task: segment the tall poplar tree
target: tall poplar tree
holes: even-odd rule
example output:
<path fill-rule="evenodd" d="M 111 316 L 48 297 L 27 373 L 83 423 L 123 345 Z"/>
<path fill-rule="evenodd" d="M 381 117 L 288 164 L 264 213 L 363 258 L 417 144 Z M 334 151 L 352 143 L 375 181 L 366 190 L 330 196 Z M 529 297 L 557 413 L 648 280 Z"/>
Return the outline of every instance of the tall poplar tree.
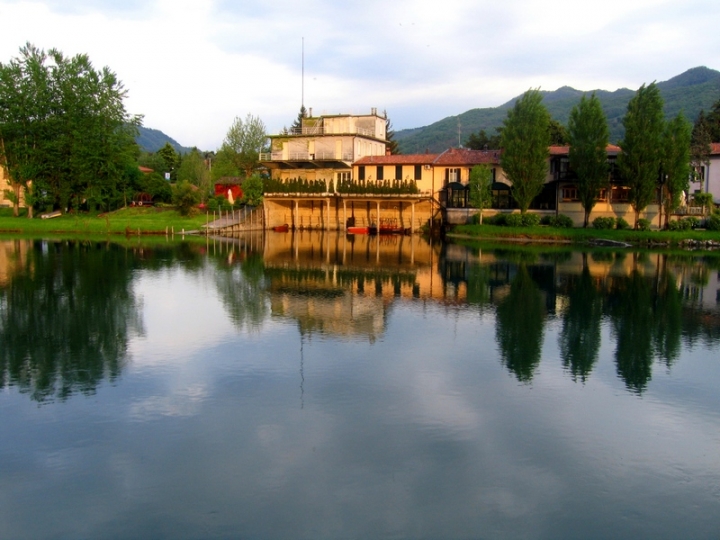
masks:
<path fill-rule="evenodd" d="M 662 179 L 662 192 L 661 197 L 665 215 L 665 227 L 667 227 L 670 213 L 680 205 L 682 192 L 689 189 L 690 165 L 690 152 L 692 131 L 690 123 L 686 120 L 681 112 L 674 119 L 667 123 L 663 134 Z"/>
<path fill-rule="evenodd" d="M 588 226 L 589 218 L 598 196 L 599 190 L 608 184 L 607 146 L 609 138 L 609 132 L 606 118 L 599 100 L 594 92 L 588 100 L 583 94 L 579 103 L 571 110 L 568 126 L 568 134 L 570 145 L 569 155 L 570 167 L 576 174 L 579 199 L 584 210 L 584 227 Z"/>
<path fill-rule="evenodd" d="M 236 117 L 228 131 L 222 145 L 221 150 L 238 170 L 242 171 L 246 178 L 251 176 L 259 164 L 259 155 L 266 146 L 267 138 L 265 125 L 260 118 L 248 113 L 244 121 L 240 117 Z"/>
<path fill-rule="evenodd" d="M 501 135 L 501 166 L 512 183 L 513 187 L 512 193 L 522 213 L 526 213 L 533 199 L 542 191 L 547 174 L 550 138 L 549 134 L 550 116 L 542 101 L 542 96 L 538 89 L 529 89 L 508 112 Z"/>
<path fill-rule="evenodd" d="M 630 100 L 623 122 L 626 134 L 620 144 L 622 151 L 618 158 L 618 164 L 622 177 L 630 188 L 629 200 L 635 212 L 635 227 L 637 228 L 640 213 L 655 199 L 662 157 L 662 145 L 664 128 L 663 101 L 655 82 L 647 86 L 642 85 L 634 97 Z"/>

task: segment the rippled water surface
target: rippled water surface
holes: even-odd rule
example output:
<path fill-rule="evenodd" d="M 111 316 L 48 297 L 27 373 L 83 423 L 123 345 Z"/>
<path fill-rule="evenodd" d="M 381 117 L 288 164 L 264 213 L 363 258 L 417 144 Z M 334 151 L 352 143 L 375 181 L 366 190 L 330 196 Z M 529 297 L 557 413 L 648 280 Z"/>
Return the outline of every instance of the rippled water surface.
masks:
<path fill-rule="evenodd" d="M 445 245 L 417 238 L 274 234 L 226 240 L 116 242 L 0 240 L 0 538 L 492 538 L 557 539 L 719 538 L 720 530 L 720 255 Z"/>

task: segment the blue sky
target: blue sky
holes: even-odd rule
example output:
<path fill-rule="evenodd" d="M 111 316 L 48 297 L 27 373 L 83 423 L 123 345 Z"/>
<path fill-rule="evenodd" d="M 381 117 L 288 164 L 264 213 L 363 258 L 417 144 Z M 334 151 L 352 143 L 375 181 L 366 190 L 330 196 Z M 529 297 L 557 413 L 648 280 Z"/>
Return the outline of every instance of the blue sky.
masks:
<path fill-rule="evenodd" d="M 316 113 L 366 113 L 373 107 L 387 111 L 396 130 L 422 126 L 476 107 L 496 107 L 533 86 L 551 91 L 565 84 L 582 90 L 638 88 L 642 83 L 665 80 L 699 64 L 720 70 L 717 52 L 720 48 L 720 3 L 715 0 L 609 0 L 603 2 L 512 0 L 501 2 L 457 0 L 438 2 L 397 0 L 393 2 L 375 0 L 336 2 L 321 0 L 292 1 L 174 0 L 0 0 L 0 60 L 9 61 L 26 41 L 46 49 L 56 47 L 68 55 L 86 52 L 97 67 L 108 65 L 130 90 L 126 108 L 133 114 L 144 114 L 144 126 L 160 129 L 184 145 L 213 150 L 219 146 L 234 117 L 251 113 L 261 117 L 272 134 L 294 120 L 301 102 L 301 47 L 305 46 L 305 104 Z"/>

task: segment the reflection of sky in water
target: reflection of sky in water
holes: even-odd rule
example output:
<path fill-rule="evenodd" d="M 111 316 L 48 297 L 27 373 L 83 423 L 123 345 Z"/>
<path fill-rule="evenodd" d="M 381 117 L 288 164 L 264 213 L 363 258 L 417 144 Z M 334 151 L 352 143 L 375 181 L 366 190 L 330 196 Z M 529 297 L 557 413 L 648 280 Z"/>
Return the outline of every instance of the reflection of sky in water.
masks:
<path fill-rule="evenodd" d="M 130 341 L 131 360 L 118 381 L 101 386 L 95 395 L 41 406 L 9 389 L 0 392 L 0 538 L 126 538 L 149 537 L 186 538 L 645 538 L 712 537 L 720 514 L 719 423 L 717 350 L 698 344 L 683 351 L 670 370 L 655 362 L 649 388 L 641 395 L 630 393 L 616 371 L 612 332 L 604 321 L 599 358 L 586 382 L 573 382 L 562 366 L 558 344 L 559 320 L 546 318 L 541 361 L 530 383 L 521 383 L 503 366 L 498 356 L 494 315 L 471 308 L 444 308 L 430 301 L 399 299 L 392 304 L 384 334 L 373 343 L 318 334 L 302 337 L 289 319 L 267 318 L 259 328 L 238 327 L 229 321 L 215 283 L 215 269 L 209 264 L 193 274 L 176 267 L 158 273 L 138 273 L 133 290 L 142 303 L 144 334 Z"/>

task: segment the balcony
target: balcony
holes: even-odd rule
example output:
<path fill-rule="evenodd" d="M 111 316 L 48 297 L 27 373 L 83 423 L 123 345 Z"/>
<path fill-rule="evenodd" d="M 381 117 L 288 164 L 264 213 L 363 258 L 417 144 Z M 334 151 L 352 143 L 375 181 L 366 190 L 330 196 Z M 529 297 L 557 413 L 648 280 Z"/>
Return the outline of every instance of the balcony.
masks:
<path fill-rule="evenodd" d="M 377 138 L 374 129 L 357 127 L 353 129 L 345 130 L 340 130 L 330 131 L 326 130 L 324 126 L 320 125 L 316 126 L 308 126 L 300 128 L 292 128 L 276 136 L 314 136 L 337 135 L 359 135 L 373 138 Z"/>
<path fill-rule="evenodd" d="M 306 162 L 329 161 L 337 161 L 352 162 L 354 158 L 353 152 L 342 152 L 339 157 L 334 151 L 320 151 L 315 153 L 303 152 L 288 152 L 286 155 L 282 152 L 260 153 L 259 160 L 262 162 L 282 161 L 287 162 Z"/>

